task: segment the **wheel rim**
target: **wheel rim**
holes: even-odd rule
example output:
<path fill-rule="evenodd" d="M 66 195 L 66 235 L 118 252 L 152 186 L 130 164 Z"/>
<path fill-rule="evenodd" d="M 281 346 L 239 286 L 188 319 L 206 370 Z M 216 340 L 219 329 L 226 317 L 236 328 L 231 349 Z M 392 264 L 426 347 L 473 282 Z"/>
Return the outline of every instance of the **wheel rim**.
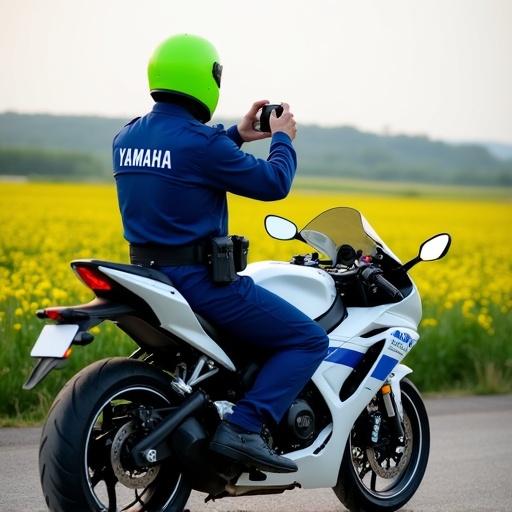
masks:
<path fill-rule="evenodd" d="M 369 456 L 370 451 L 353 444 L 353 432 L 350 437 L 350 448 L 352 468 L 356 477 L 356 481 L 363 491 L 380 500 L 390 500 L 403 493 L 411 483 L 420 463 L 423 446 L 423 432 L 420 415 L 413 401 L 407 393 L 402 390 L 402 401 L 404 412 L 405 435 L 403 457 L 408 457 L 404 465 L 401 457 L 393 462 L 384 458 L 380 461 L 382 465 L 382 471 L 375 465 L 379 463 L 378 456 L 372 461 Z M 388 475 L 386 477 L 380 475 Z"/>
<path fill-rule="evenodd" d="M 170 405 L 170 401 L 161 393 L 153 388 L 142 386 L 133 386 L 118 391 L 105 400 L 96 413 L 88 429 L 85 446 L 84 467 L 86 479 L 89 491 L 99 510 L 107 512 L 146 510 L 147 505 L 153 507 L 157 504 L 151 501 L 157 490 L 159 482 L 166 476 L 164 485 L 169 495 L 158 502 L 159 508 L 164 509 L 172 502 L 180 486 L 182 479 L 182 475 L 176 472 L 169 478 L 170 466 L 166 461 L 154 471 L 149 479 L 143 475 L 137 475 L 145 485 L 142 489 L 127 487 L 120 482 L 116 475 L 111 463 L 113 459 L 111 452 L 111 445 L 119 431 L 123 428 L 127 428 L 127 418 L 112 417 L 112 412 L 119 404 L 148 405 L 164 407 Z"/>

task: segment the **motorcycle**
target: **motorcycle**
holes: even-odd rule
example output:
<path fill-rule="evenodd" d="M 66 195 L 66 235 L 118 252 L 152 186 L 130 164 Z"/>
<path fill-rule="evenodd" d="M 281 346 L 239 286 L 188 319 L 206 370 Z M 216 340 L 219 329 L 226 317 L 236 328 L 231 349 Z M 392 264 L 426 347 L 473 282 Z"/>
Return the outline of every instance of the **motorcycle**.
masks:
<path fill-rule="evenodd" d="M 183 511 L 192 489 L 208 494 L 206 501 L 227 497 L 280 493 L 297 488 L 331 488 L 348 510 L 390 512 L 401 508 L 417 491 L 427 466 L 430 439 L 428 417 L 419 392 L 407 377 L 413 370 L 400 363 L 419 340 L 417 329 L 422 313 L 419 292 L 407 273 L 417 262 L 441 259 L 447 252 L 452 239 L 444 232 L 424 242 L 415 258 L 403 265 L 356 209 L 341 207 L 324 211 L 300 230 L 289 220 L 271 214 L 264 219 L 268 235 L 279 240 L 300 240 L 318 252 L 294 256 L 290 262 L 263 261 L 251 264 L 241 273 L 290 302 L 325 328 L 330 340 L 327 356 L 278 425 L 267 425 L 263 433 L 271 448 L 297 462 L 297 473 L 264 473 L 256 467 L 246 467 L 208 451 L 209 442 L 216 429 L 253 382 L 261 362 L 258 354 L 250 354 L 193 311 L 166 275 L 154 268 L 94 260 L 75 260 L 70 264 L 80 279 L 96 296 L 89 304 L 39 309 L 37 317 L 55 322 L 44 327 L 30 354 L 39 359 L 24 387 L 31 390 L 69 357 L 71 346 L 91 344 L 94 338 L 89 330 L 104 321 L 111 321 L 135 341 L 139 348 L 129 357 L 108 358 L 91 364 L 75 375 L 61 390 L 50 409 L 42 433 L 39 458 L 41 484 L 48 508 L 53 511 Z"/>

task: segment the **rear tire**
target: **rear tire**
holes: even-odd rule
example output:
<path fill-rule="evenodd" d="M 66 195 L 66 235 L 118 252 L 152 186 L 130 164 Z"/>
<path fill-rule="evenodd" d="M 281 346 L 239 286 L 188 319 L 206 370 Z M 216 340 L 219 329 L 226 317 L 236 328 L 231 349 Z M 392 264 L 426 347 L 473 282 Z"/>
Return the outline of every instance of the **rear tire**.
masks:
<path fill-rule="evenodd" d="M 121 494 L 121 498 L 135 492 L 128 500 L 128 504 L 135 500 L 129 508 L 130 512 L 150 511 L 173 512 L 183 512 L 190 493 L 190 488 L 184 481 L 178 469 L 173 467 L 172 459 L 163 462 L 154 475 L 151 471 L 127 473 L 131 475 L 146 477 L 147 485 L 140 494 L 136 488 L 122 485 L 116 475 L 111 462 L 113 437 L 123 429 L 118 426 L 125 421 L 112 417 L 112 404 L 128 404 L 128 408 L 139 403 L 159 407 L 165 407 L 174 402 L 167 377 L 163 372 L 143 362 L 124 358 L 114 358 L 97 362 L 85 368 L 71 379 L 60 392 L 51 408 L 42 432 L 39 456 L 39 467 L 42 488 L 48 508 L 54 512 L 85 511 L 114 511 L 127 505 L 118 496 L 112 497 L 112 492 Z M 137 501 L 138 495 L 143 503 Z M 120 444 L 119 435 L 116 442 Z"/>
<path fill-rule="evenodd" d="M 412 382 L 404 378 L 401 382 L 401 395 L 404 412 L 404 419 L 408 417 L 408 441 L 411 445 L 408 462 L 398 473 L 395 477 L 388 480 L 378 475 L 368 462 L 361 463 L 365 456 L 364 447 L 357 446 L 352 442 L 355 438 L 353 429 L 347 443 L 340 469 L 338 481 L 333 490 L 343 505 L 352 512 L 393 512 L 404 506 L 412 497 L 421 483 L 428 461 L 430 442 L 429 424 L 427 413 L 419 392 Z M 377 477 L 379 481 L 381 489 L 377 485 Z M 385 465 L 382 471 L 386 471 Z"/>

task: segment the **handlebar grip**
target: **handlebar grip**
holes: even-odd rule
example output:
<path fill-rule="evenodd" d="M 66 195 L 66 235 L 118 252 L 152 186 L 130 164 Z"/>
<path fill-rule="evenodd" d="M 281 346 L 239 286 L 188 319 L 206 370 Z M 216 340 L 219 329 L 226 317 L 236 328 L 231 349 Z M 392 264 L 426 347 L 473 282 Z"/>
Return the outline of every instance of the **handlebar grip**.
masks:
<path fill-rule="evenodd" d="M 404 297 L 400 290 L 398 289 L 380 274 L 376 274 L 372 275 L 374 284 L 390 296 L 399 300 L 402 300 Z"/>

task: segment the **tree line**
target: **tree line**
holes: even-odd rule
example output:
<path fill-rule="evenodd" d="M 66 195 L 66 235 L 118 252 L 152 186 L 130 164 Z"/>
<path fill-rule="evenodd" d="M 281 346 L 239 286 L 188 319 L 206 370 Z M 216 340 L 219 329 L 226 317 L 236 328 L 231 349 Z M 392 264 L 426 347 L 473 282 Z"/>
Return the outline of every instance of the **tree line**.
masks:
<path fill-rule="evenodd" d="M 301 127 L 294 144 L 297 151 L 299 164 L 298 175 L 309 176 L 364 179 L 469 185 L 512 185 L 512 159 L 497 158 L 482 144 L 450 144 L 423 136 L 383 135 L 361 131 L 349 126 L 330 128 L 307 125 Z M 113 137 L 129 119 L 77 116 L 63 116 L 5 113 L 0 115 L 0 174 L 8 174 L 52 177 L 56 179 L 78 179 L 82 178 L 112 179 L 111 146 Z M 268 154 L 268 140 L 244 146 L 246 150 L 265 158 Z"/>

